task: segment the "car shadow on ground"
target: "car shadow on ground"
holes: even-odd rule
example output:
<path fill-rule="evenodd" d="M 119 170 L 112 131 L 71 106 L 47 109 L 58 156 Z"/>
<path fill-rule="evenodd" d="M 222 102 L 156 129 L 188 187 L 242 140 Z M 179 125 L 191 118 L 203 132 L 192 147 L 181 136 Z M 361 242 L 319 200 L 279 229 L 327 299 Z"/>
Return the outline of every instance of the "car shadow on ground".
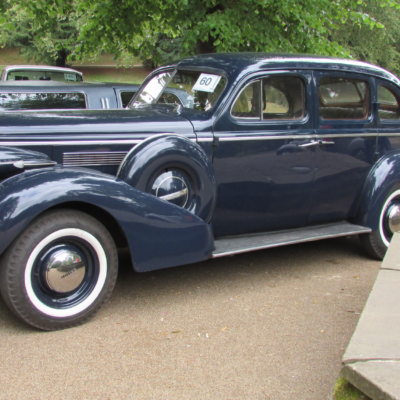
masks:
<path fill-rule="evenodd" d="M 257 251 L 224 258 L 214 259 L 198 263 L 144 273 L 138 273 L 134 271 L 128 250 L 119 253 L 119 275 L 112 295 L 105 307 L 93 318 L 98 319 L 107 314 L 111 314 L 118 311 L 121 306 L 129 304 L 132 309 L 142 309 L 154 303 L 173 305 L 180 302 L 186 297 L 204 295 L 211 299 L 214 292 L 232 288 L 239 285 L 243 285 L 243 281 L 247 279 L 249 287 L 253 285 L 264 285 L 268 287 L 277 287 L 285 277 L 302 280 L 302 276 L 318 273 L 315 269 L 315 258 L 319 260 L 318 264 L 325 270 L 331 268 L 336 271 L 345 258 L 357 260 L 368 257 L 362 249 L 357 237 L 347 237 L 306 243 Z M 27 325 L 18 319 L 8 308 L 0 297 L 0 328 L 3 332 L 16 330 L 23 334 L 37 333 L 38 330 Z M 311 266 L 311 258 L 314 262 Z"/>

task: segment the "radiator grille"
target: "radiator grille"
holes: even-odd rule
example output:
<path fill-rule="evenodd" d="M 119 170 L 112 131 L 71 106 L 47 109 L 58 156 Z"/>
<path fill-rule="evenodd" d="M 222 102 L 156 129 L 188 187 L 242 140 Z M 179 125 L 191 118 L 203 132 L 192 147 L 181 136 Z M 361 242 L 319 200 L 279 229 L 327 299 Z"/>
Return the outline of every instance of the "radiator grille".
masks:
<path fill-rule="evenodd" d="M 112 165 L 118 166 L 126 156 L 127 152 L 72 152 L 70 153 L 63 153 L 63 165 L 66 166 L 114 166 Z"/>

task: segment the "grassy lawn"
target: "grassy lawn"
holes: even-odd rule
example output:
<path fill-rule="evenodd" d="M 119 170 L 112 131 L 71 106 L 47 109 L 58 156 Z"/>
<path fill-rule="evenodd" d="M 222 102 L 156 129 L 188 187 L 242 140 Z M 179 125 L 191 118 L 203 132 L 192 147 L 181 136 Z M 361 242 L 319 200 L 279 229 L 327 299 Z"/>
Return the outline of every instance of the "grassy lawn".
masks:
<path fill-rule="evenodd" d="M 117 67 L 117 62 L 112 60 L 112 56 L 109 54 L 103 54 L 97 61 L 93 63 L 87 60 L 83 60 L 82 63 L 76 63 L 70 67 L 74 69 L 83 72 L 85 81 L 92 82 L 110 82 L 129 83 L 140 84 L 148 74 L 150 72 L 141 66 L 130 68 Z M 19 49 L 0 49 L 0 74 L 6 65 L 24 65 L 28 64 L 24 58 L 19 53 Z M 139 59 L 136 64 L 140 65 Z"/>
<path fill-rule="evenodd" d="M 139 84 L 143 82 L 144 78 L 151 72 L 141 67 L 127 68 L 123 68 L 95 66 L 91 67 L 87 66 L 81 67 L 77 66 L 74 68 L 84 74 L 84 80 L 90 82 L 118 82 Z"/>

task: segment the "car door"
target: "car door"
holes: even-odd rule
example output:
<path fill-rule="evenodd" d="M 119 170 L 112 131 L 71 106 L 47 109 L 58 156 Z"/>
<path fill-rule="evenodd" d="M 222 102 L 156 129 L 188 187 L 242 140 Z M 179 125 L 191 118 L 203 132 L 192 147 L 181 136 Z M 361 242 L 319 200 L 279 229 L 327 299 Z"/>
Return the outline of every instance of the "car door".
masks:
<path fill-rule="evenodd" d="M 341 72 L 314 72 L 315 92 L 314 110 L 317 138 L 319 144 L 316 150 L 316 164 L 315 179 L 309 219 L 310 224 L 339 220 L 351 219 L 354 214 L 362 188 L 373 163 L 376 149 L 377 131 L 373 113 L 374 93 L 374 79 L 367 75 Z"/>
<path fill-rule="evenodd" d="M 213 159 L 218 187 L 216 208 L 212 220 L 215 237 L 254 232 L 260 232 L 297 227 L 306 224 L 309 210 L 314 171 L 315 145 L 313 123 L 310 113 L 312 109 L 311 73 L 307 71 L 274 71 L 254 74 L 242 82 L 231 96 L 224 110 L 214 125 L 215 140 L 218 144 L 214 150 Z"/>

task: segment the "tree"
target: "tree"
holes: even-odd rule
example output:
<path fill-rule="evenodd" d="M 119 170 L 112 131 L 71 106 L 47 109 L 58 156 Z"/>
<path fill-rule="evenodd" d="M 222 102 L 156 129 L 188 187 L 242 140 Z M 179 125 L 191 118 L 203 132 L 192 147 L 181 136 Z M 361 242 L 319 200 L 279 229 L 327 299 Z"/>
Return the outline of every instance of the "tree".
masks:
<path fill-rule="evenodd" d="M 78 30 L 77 26 L 78 16 L 75 12 L 70 12 L 65 15 L 59 15 L 54 19 L 53 24 L 45 31 L 38 29 L 41 34 L 37 34 L 38 31 L 34 16 L 27 9 L 16 2 L 9 1 L 6 5 L 6 9 L 0 21 L 0 44 L 4 47 L 20 47 L 22 55 L 29 61 L 59 66 L 65 66 L 68 56 L 74 51 L 78 36 Z"/>
<path fill-rule="evenodd" d="M 348 23 L 342 25 L 333 34 L 333 38 L 345 48 L 347 49 L 354 58 L 372 63 L 377 64 L 397 74 L 400 74 L 400 11 L 394 7 L 381 7 L 380 3 L 373 0 L 368 0 L 365 10 L 368 14 L 385 23 L 385 29 L 379 29 L 372 32 L 368 26 L 355 26 Z"/>
<path fill-rule="evenodd" d="M 78 5 L 77 11 L 83 14 L 83 23 L 80 29 L 80 41 L 76 49 L 77 56 L 96 52 L 100 48 L 119 55 L 123 52 L 145 56 L 153 47 L 151 43 L 155 35 L 161 33 L 172 39 L 178 37 L 182 39 L 182 53 L 186 55 L 214 51 L 265 51 L 296 52 L 335 55 L 346 55 L 346 52 L 338 42 L 330 40 L 331 34 L 337 27 L 337 22 L 346 22 L 373 27 L 382 25 L 363 11 L 365 0 L 343 0 L 339 1 L 325 0 L 303 0 L 299 1 L 287 0 L 185 0 L 178 2 L 171 0 L 149 0 L 145 2 L 137 0 L 110 0 L 106 1 L 92 0 L 35 0 L 21 0 L 35 17 L 36 24 L 45 30 L 58 15 L 63 15 L 73 8 L 73 2 Z M 381 0 L 382 4 L 386 4 L 398 7 L 396 0 Z"/>

